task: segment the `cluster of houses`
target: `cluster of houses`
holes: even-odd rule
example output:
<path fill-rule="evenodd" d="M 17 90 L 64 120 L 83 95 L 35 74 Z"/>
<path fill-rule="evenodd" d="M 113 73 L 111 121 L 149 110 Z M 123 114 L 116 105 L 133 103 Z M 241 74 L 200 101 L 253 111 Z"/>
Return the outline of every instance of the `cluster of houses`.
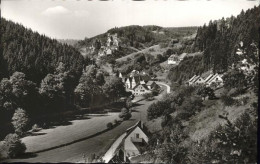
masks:
<path fill-rule="evenodd" d="M 101 46 L 98 53 L 98 57 L 100 57 L 106 55 L 110 55 L 112 54 L 114 50 L 118 50 L 119 44 L 119 40 L 117 36 L 117 33 L 113 34 L 108 33 L 107 36 L 107 40 L 105 44 L 102 44 L 100 40 L 99 41 L 101 44 Z M 86 53 L 93 53 L 95 51 L 95 47 L 92 45 L 93 46 L 86 47 Z"/>
<path fill-rule="evenodd" d="M 160 87 L 155 81 L 151 81 L 151 77 L 147 74 L 145 72 L 141 72 L 134 70 L 127 76 L 123 77 L 121 73 L 119 73 L 119 79 L 120 77 L 125 85 L 127 91 L 131 91 L 135 96 L 139 96 L 147 93 L 151 93 L 153 89 L 159 89 Z"/>
<path fill-rule="evenodd" d="M 109 157 L 108 156 L 105 160 L 106 163 L 129 163 L 131 158 L 139 155 L 144 153 L 145 149 L 145 148 L 148 144 L 149 139 L 145 130 L 143 123 L 140 121 L 138 121 L 135 125 L 126 130 L 125 135 L 122 139 L 120 144 L 117 145 L 117 147 L 113 153 L 113 156 Z"/>
<path fill-rule="evenodd" d="M 181 55 L 173 54 L 168 58 L 168 61 L 167 61 L 169 65 L 173 65 L 171 64 L 178 65 L 187 55 L 187 53 L 182 53 Z"/>
<path fill-rule="evenodd" d="M 117 33 L 113 34 L 113 35 L 109 33 L 107 35 L 107 41 L 105 47 L 103 44 L 101 47 L 98 53 L 99 58 L 100 57 L 106 55 L 110 55 L 114 52 L 113 51 L 118 49 L 119 45 L 119 40 L 117 36 Z"/>
<path fill-rule="evenodd" d="M 197 75 L 195 75 L 186 82 L 186 84 L 191 86 L 198 85 L 204 85 L 209 87 L 213 86 L 215 87 L 219 87 L 223 86 L 223 79 L 221 78 L 224 76 L 217 73 L 215 74 L 209 74 L 209 75 L 205 77 Z"/>

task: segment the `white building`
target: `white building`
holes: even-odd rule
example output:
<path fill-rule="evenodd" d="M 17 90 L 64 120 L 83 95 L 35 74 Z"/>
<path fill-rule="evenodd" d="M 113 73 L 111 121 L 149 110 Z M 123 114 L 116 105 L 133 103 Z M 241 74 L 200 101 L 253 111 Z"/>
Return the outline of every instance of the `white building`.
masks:
<path fill-rule="evenodd" d="M 121 163 L 130 162 L 131 157 L 133 157 L 144 153 L 145 148 L 148 144 L 149 139 L 144 130 L 143 122 L 139 121 L 134 125 L 126 130 L 125 135 L 120 144 L 117 146 L 113 156 L 105 160 L 109 163 Z"/>
<path fill-rule="evenodd" d="M 168 59 L 168 64 L 178 64 L 179 60 L 179 59 L 177 55 L 178 54 L 172 54 Z"/>
<path fill-rule="evenodd" d="M 146 84 L 139 84 L 137 85 L 133 88 L 133 93 L 135 96 L 139 96 L 144 94 L 149 93 L 152 91 L 150 90 L 149 89 Z"/>
<path fill-rule="evenodd" d="M 223 84 L 223 82 L 222 75 L 220 75 L 216 73 L 215 75 L 211 76 L 212 77 L 207 79 L 209 80 L 205 81 L 206 86 L 210 86 L 214 83 L 218 85 L 216 86 L 222 86 Z"/>

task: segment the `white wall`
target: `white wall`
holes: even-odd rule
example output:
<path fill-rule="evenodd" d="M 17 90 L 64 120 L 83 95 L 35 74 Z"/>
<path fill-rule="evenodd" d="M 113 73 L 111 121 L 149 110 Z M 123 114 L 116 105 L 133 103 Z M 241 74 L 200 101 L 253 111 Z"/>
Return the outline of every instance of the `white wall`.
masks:
<path fill-rule="evenodd" d="M 135 134 L 137 133 L 139 134 L 139 138 L 143 138 L 144 141 L 148 143 L 148 138 L 142 130 L 138 127 L 136 127 L 134 131 L 131 132 L 125 140 L 124 145 L 125 153 L 126 157 L 129 153 L 131 155 L 129 156 L 140 154 L 140 153 L 133 143 L 132 144 L 131 137 L 135 138 Z"/>

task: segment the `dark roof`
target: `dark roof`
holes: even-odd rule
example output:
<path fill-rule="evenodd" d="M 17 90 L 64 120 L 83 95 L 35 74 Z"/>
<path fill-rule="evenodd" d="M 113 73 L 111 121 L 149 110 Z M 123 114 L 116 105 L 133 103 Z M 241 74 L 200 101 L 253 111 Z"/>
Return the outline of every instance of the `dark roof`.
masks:
<path fill-rule="evenodd" d="M 145 84 L 147 85 L 149 85 L 147 86 L 154 84 L 152 83 L 156 83 L 153 81 L 149 81 Z"/>
<path fill-rule="evenodd" d="M 133 89 L 134 90 L 140 85 L 141 85 L 147 90 L 149 90 L 146 84 L 140 84 L 140 83 L 136 85 Z"/>

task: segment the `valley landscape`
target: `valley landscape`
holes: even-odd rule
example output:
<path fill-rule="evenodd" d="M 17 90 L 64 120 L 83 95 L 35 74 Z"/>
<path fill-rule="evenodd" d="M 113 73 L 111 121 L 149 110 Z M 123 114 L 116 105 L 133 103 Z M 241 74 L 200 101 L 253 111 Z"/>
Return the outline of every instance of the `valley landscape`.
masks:
<path fill-rule="evenodd" d="M 15 2 L 2 1 L 1 32 L 0 77 L 0 163 L 10 163 L 19 162 L 36 163 L 40 162 L 49 163 L 67 162 L 74 163 L 257 163 L 257 138 L 259 81 L 258 77 L 259 61 L 259 44 L 260 8 L 258 3 L 246 2 L 250 6 L 246 9 L 240 7 L 237 15 L 230 15 L 216 19 L 210 19 L 202 24 L 193 24 L 175 27 L 174 22 L 172 27 L 157 25 L 134 25 L 129 23 L 124 26 L 109 28 L 103 23 L 107 30 L 99 31 L 98 35 L 79 35 L 82 39 L 65 37 L 56 40 L 51 34 L 50 27 L 46 27 L 46 33 L 38 32 L 35 24 L 23 24 L 15 15 L 9 14 Z M 44 10 L 40 16 L 48 21 L 53 19 L 69 21 L 71 13 L 78 17 L 78 25 L 83 24 L 80 20 L 90 15 L 85 10 L 74 12 L 68 10 L 67 1 L 65 7 L 61 5 Z M 65 32 L 67 26 L 58 30 L 65 36 L 70 30 L 72 35 L 79 33 L 78 27 L 74 30 L 71 25 L 70 29 Z M 110 3 L 107 7 L 117 5 L 113 2 L 93 2 L 99 10 L 101 3 Z M 96 14 L 95 20 L 101 20 L 108 8 L 103 14 Z M 26 6 L 29 2 L 21 1 L 19 7 Z M 88 2 L 78 2 L 88 9 Z M 88 18 L 87 25 L 91 26 L 92 19 Z M 69 6 L 78 6 L 76 1 Z M 52 7 L 57 2 L 48 2 Z M 130 2 L 137 5 L 145 2 Z M 38 5 L 45 2 L 32 2 Z"/>

